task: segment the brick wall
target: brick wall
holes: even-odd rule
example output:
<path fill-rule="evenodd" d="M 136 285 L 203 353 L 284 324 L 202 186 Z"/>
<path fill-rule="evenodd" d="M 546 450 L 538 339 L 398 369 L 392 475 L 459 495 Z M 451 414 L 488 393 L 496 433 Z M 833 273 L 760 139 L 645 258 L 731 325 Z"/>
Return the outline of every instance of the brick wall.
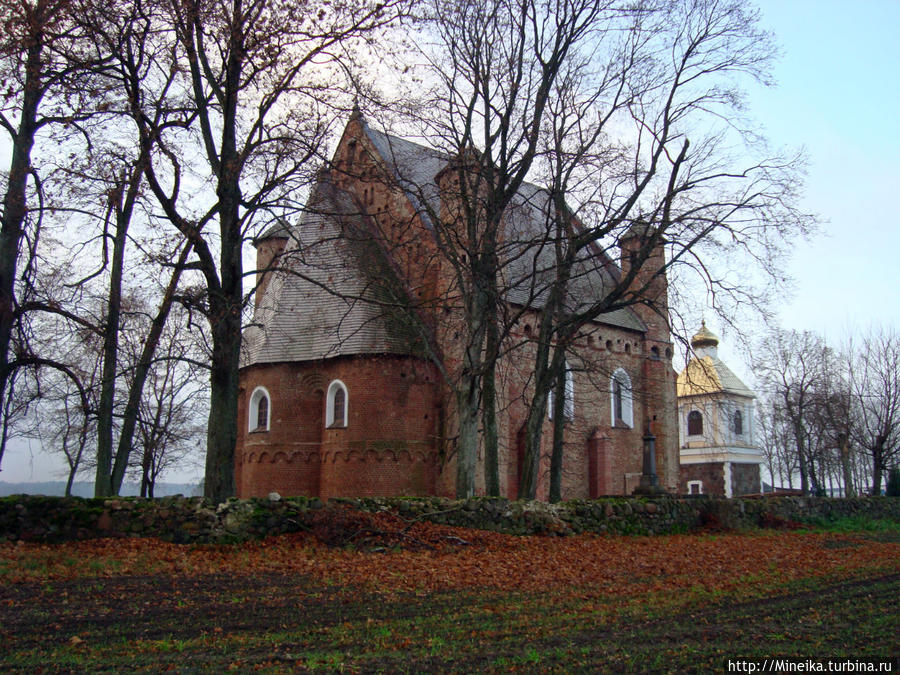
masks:
<path fill-rule="evenodd" d="M 256 365 L 243 369 L 241 379 L 238 448 L 236 455 L 236 481 L 240 497 L 260 496 L 270 493 L 336 496 L 390 494 L 434 494 L 438 459 L 438 442 L 441 408 L 434 366 L 414 357 L 382 356 L 356 356 L 306 363 Z M 347 427 L 325 429 L 325 394 L 331 381 L 341 380 L 347 388 Z M 249 431 L 247 418 L 251 393 L 261 385 L 270 393 L 270 428 L 265 431 Z"/>
<path fill-rule="evenodd" d="M 429 494 L 452 495 L 455 483 L 454 436 L 456 432 L 453 396 L 432 365 L 415 357 L 363 356 L 330 359 L 314 363 L 255 365 L 242 370 L 238 449 L 235 455 L 239 496 L 263 495 L 274 490 L 283 494 L 354 495 Z M 596 324 L 579 337 L 574 348 L 575 417 L 567 424 L 562 486 L 563 499 L 631 493 L 642 470 L 643 435 L 648 426 L 657 437 L 657 469 L 661 486 L 674 491 L 678 484 L 677 426 L 674 382 L 668 328 L 653 311 L 647 310 L 648 334 Z M 411 299 L 421 302 L 420 314 L 433 324 L 445 367 L 452 377 L 459 367 L 465 338 L 460 299 L 451 270 L 441 263 L 431 235 L 407 200 L 373 159 L 375 152 L 356 119 L 350 120 L 335 156 L 334 181 L 352 192 L 370 218 L 373 233 L 390 252 L 398 273 L 406 280 Z M 516 497 L 524 441 L 521 433 L 531 392 L 538 312 L 526 312 L 510 338 L 513 348 L 498 366 L 498 418 L 501 494 Z M 620 366 L 629 374 L 633 390 L 634 420 L 631 428 L 611 424 L 610 375 Z M 348 387 L 348 427 L 325 429 L 325 396 L 329 383 L 338 378 Z M 250 432 L 247 417 L 250 395 L 260 385 L 271 394 L 271 426 L 264 432 Z M 552 422 L 545 418 L 537 495 L 544 500 L 548 494 Z M 259 248 L 261 264 L 278 252 L 274 241 Z M 483 451 L 478 458 L 477 492 L 484 494 Z M 660 302 L 665 302 L 667 290 L 664 279 L 651 284 Z"/>
<path fill-rule="evenodd" d="M 592 496 L 630 494 L 635 487 L 642 469 L 643 438 L 647 423 L 656 436 L 657 472 L 662 486 L 674 491 L 677 487 L 677 423 L 674 406 L 674 372 L 664 349 L 659 360 L 650 358 L 650 343 L 641 334 L 612 326 L 596 325 L 577 340 L 570 360 L 574 386 L 574 417 L 567 425 L 562 477 L 562 499 L 584 499 Z M 531 381 L 535 347 L 532 338 L 537 332 L 538 313 L 526 313 L 510 338 L 520 345 L 501 364 L 499 371 L 505 398 L 501 398 L 501 467 L 506 461 L 506 472 L 501 471 L 501 484 L 506 483 L 508 496 L 516 496 L 520 457 L 524 447 L 521 431 L 533 390 Z M 625 369 L 632 381 L 634 407 L 633 427 L 613 425 L 610 386 L 611 375 L 618 368 Z M 545 500 L 549 487 L 550 454 L 552 449 L 552 420 L 545 418 L 537 497 Z M 664 386 L 672 391 L 662 392 Z"/>

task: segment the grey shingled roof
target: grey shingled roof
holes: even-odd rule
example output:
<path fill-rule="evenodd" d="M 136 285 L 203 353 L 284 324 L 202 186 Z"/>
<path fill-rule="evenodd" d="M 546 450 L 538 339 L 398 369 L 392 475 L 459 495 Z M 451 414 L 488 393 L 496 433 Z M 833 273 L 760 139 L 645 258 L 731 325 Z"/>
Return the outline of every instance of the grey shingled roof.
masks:
<path fill-rule="evenodd" d="M 279 271 L 275 271 L 248 328 L 243 335 L 242 364 L 306 361 L 352 354 L 413 354 L 412 340 L 400 324 L 391 320 L 373 300 L 372 271 L 363 269 L 366 254 L 354 240 L 365 224 L 351 196 L 335 187 L 324 175 L 316 186 L 300 222 L 292 229 Z M 540 309 L 546 299 L 546 285 L 552 278 L 554 254 L 551 246 L 536 247 L 533 242 L 543 229 L 544 215 L 549 207 L 548 193 L 535 185 L 524 184 L 510 207 L 505 235 L 509 263 L 505 269 L 508 302 Z M 360 120 L 368 137 L 428 228 L 433 226 L 428 212 L 437 213 L 440 205 L 435 176 L 447 164 L 447 156 L 435 150 L 372 129 Z M 575 306 L 602 296 L 613 280 L 609 258 L 583 260 L 576 266 L 571 287 Z M 643 332 L 647 328 L 635 313 L 627 308 L 604 314 L 601 323 Z M 281 236 L 285 230 L 280 222 L 262 236 Z M 348 242 L 347 231 L 355 233 Z"/>
<path fill-rule="evenodd" d="M 555 255 L 552 245 L 536 246 L 535 242 L 545 232 L 546 214 L 553 208 L 546 189 L 524 182 L 506 213 L 505 256 L 510 262 L 504 270 L 508 290 L 506 297 L 509 302 L 538 309 L 544 306 L 554 271 Z M 449 157 L 444 153 L 373 129 L 360 118 L 364 131 L 428 227 L 432 225 L 428 210 L 439 213 L 439 192 L 434 178 L 447 164 Z M 584 258 L 574 266 L 570 287 L 571 309 L 576 310 L 605 295 L 615 282 L 610 271 L 615 266 L 608 258 L 588 257 L 594 254 L 586 248 Z M 622 308 L 603 315 L 601 323 L 643 332 L 647 327 L 631 309 Z"/>
<path fill-rule="evenodd" d="M 546 216 L 553 208 L 548 191 L 525 182 L 510 207 L 513 217 L 507 217 L 506 241 L 509 263 L 504 272 L 507 278 L 507 299 L 512 303 L 541 309 L 545 304 L 551 282 L 555 277 L 556 257 L 552 241 L 540 245 L 534 244 L 546 230 Z M 567 302 L 569 311 L 575 312 L 586 309 L 605 295 L 616 282 L 610 269 L 619 270 L 608 258 L 585 248 L 572 269 Z M 646 331 L 646 327 L 637 314 L 627 307 L 602 314 L 602 323 L 642 332 Z"/>
<path fill-rule="evenodd" d="M 446 165 L 449 159 L 447 155 L 438 151 L 395 136 L 383 133 L 370 127 L 363 118 L 359 120 L 367 136 L 391 172 L 393 177 L 404 191 L 415 209 L 427 227 L 432 228 L 430 213 L 438 213 L 440 205 L 438 188 L 434 178 Z"/>
<path fill-rule="evenodd" d="M 358 226 L 357 210 L 350 196 L 327 181 L 319 181 L 298 226 L 294 228 L 278 270 L 273 272 L 268 288 L 255 312 L 253 321 L 244 334 L 242 364 L 306 361 L 352 354 L 407 354 L 411 352 L 410 343 L 403 331 L 392 325 L 377 304 L 373 303 L 373 291 L 360 264 L 356 243 L 344 236 L 347 227 Z"/>

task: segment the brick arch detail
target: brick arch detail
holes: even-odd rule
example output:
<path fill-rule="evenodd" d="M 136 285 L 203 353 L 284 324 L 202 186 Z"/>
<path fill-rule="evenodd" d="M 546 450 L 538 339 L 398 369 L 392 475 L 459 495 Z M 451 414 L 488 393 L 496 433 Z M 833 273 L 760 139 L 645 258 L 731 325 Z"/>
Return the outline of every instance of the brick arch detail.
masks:
<path fill-rule="evenodd" d="M 314 393 L 318 391 L 324 392 L 327 386 L 327 382 L 325 377 L 321 372 L 316 371 L 302 374 L 299 385 L 300 384 L 301 389 L 309 393 Z"/>

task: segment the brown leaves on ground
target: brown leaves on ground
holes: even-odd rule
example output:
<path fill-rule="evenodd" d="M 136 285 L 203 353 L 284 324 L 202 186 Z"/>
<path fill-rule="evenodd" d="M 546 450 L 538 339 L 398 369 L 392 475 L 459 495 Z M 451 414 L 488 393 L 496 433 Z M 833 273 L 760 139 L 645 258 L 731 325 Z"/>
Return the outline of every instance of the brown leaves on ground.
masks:
<path fill-rule="evenodd" d="M 872 572 L 900 572 L 900 543 L 871 541 L 853 535 L 801 532 L 641 537 L 609 537 L 590 535 L 567 537 L 523 537 L 407 521 L 389 513 L 323 512 L 307 533 L 225 546 L 183 546 L 152 539 L 102 539 L 55 545 L 19 543 L 0 543 L 0 576 L 6 583 L 83 577 L 146 574 L 197 575 L 216 573 L 247 574 L 273 572 L 303 575 L 327 584 L 358 586 L 381 593 L 421 593 L 452 590 L 522 590 L 578 589 L 584 598 L 633 592 L 688 588 L 711 592 L 726 591 L 750 584 L 779 583 L 799 578 L 840 576 L 846 578 Z"/>

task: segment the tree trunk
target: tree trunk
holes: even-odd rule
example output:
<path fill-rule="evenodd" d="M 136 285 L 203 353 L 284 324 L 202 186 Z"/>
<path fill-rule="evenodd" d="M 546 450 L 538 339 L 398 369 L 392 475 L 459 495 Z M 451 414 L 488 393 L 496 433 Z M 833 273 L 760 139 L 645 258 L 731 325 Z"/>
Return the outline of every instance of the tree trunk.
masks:
<path fill-rule="evenodd" d="M 150 468 L 149 464 L 150 460 L 150 450 L 146 447 L 142 456 L 141 473 L 141 482 L 140 495 L 143 499 L 147 497 L 148 487 L 150 481 L 149 478 Z"/>
<path fill-rule="evenodd" d="M 210 380 L 210 409 L 208 422 L 205 485 L 204 493 L 207 498 L 218 503 L 224 501 L 235 494 L 234 471 L 234 456 L 237 434 L 238 370 L 241 340 L 241 311 L 240 274 L 236 274 L 237 283 L 231 282 L 232 288 L 227 301 L 217 301 L 215 310 L 211 302 L 212 354 Z M 240 256 L 232 263 L 240 270 Z M 226 275 L 223 264 L 223 282 Z M 237 286 L 237 294 L 233 286 Z"/>
<path fill-rule="evenodd" d="M 74 461 L 70 462 L 66 485 L 64 495 L 66 497 L 70 497 L 74 479 L 78 469 L 80 457 L 80 451 Z M 63 450 L 66 452 L 67 441 L 64 438 L 63 443 Z"/>
<path fill-rule="evenodd" d="M 0 394 L 0 401 L 2 401 L 4 407 L 2 413 L 3 417 L 0 432 L 0 465 L 2 465 L 2 461 L 5 451 L 8 439 L 11 420 L 11 415 L 16 376 L 16 372 L 12 372 L 6 383 L 7 389 L 5 398 Z"/>
<path fill-rule="evenodd" d="M 220 232 L 220 282 L 217 289 L 209 285 L 209 318 L 212 342 L 210 407 L 207 441 L 205 496 L 215 502 L 221 502 L 235 494 L 234 457 L 237 434 L 238 379 L 240 358 L 243 287 L 243 241 L 240 218 L 242 161 L 237 150 L 238 113 L 238 97 L 242 88 L 241 75 L 243 69 L 245 29 L 243 7 L 239 1 L 234 1 L 230 41 L 222 89 L 221 147 L 217 158 L 212 147 L 208 146 L 208 161 L 216 171 Z M 207 131 L 212 127 L 205 107 L 200 121 Z M 195 83 L 201 80 L 195 58 L 190 66 L 195 72 Z M 198 51 L 202 51 L 201 29 L 197 26 L 196 35 Z M 204 92 L 195 84 L 197 100 L 203 100 Z M 207 270 L 207 278 L 213 281 L 214 271 Z M 191 20 L 200 21 L 199 16 L 193 16 Z"/>
<path fill-rule="evenodd" d="M 16 315 L 15 283 L 18 259 L 27 211 L 27 182 L 31 169 L 31 154 L 37 129 L 37 112 L 43 94 L 41 57 L 44 45 L 40 33 L 40 27 L 44 22 L 45 3 L 41 0 L 35 8 L 31 27 L 38 35 L 31 35 L 26 57 L 20 119 L 12 144 L 11 159 L 0 227 L 0 410 L 5 409 L 4 403 L 9 375 L 9 352 Z"/>
<path fill-rule="evenodd" d="M 562 473 L 566 399 L 566 374 L 565 363 L 563 359 L 563 367 L 559 368 L 556 374 L 554 387 L 555 393 L 553 401 L 553 445 L 551 454 L 549 499 L 549 503 L 558 503 L 561 499 L 561 487 Z"/>
<path fill-rule="evenodd" d="M 459 412 L 459 431 L 457 451 L 456 497 L 460 499 L 472 497 L 475 492 L 475 475 L 478 439 L 478 391 L 477 386 L 470 386 L 457 397 L 457 405 Z"/>
<path fill-rule="evenodd" d="M 519 478 L 519 499 L 535 499 L 537 494 L 538 475 L 540 464 L 541 446 L 543 423 L 546 416 L 549 394 L 549 382 L 551 378 L 549 371 L 549 341 L 543 339 L 543 325 L 542 328 L 535 361 L 535 391 L 532 397 L 525 423 L 525 443 L 522 473 Z"/>
<path fill-rule="evenodd" d="M 804 430 L 800 424 L 795 420 L 793 426 L 794 439 L 796 448 L 799 467 L 801 483 L 801 491 L 805 494 L 809 494 L 809 485 L 807 459 L 804 445 Z M 792 411 L 788 408 L 789 415 Z"/>
<path fill-rule="evenodd" d="M 500 496 L 498 445 L 498 433 L 496 413 L 496 363 L 500 349 L 497 320 L 490 310 L 486 319 L 487 323 L 486 346 L 486 361 L 482 387 L 482 411 L 485 466 L 485 485 L 487 496 Z"/>
<path fill-rule="evenodd" d="M 210 402 L 207 441 L 205 496 L 215 502 L 222 502 L 235 494 L 234 470 L 234 456 L 237 434 L 238 377 L 239 373 L 243 289 L 242 284 L 242 240 L 239 215 L 240 191 L 237 179 L 236 159 L 233 152 L 223 153 L 222 172 L 218 192 L 220 209 L 221 253 L 220 263 L 221 283 L 220 289 L 210 289 L 209 304 L 212 345 Z M 233 137 L 222 142 L 224 146 L 233 148 Z"/>
<path fill-rule="evenodd" d="M 883 447 L 880 443 L 872 448 L 872 490 L 871 494 L 876 496 L 881 494 L 882 477 L 884 466 L 884 451 Z"/>
<path fill-rule="evenodd" d="M 475 478 L 478 449 L 478 424 L 482 402 L 483 352 L 488 317 L 486 316 L 487 298 L 483 290 L 484 286 L 477 280 L 465 299 L 466 323 L 466 345 L 456 391 L 459 425 L 457 457 L 456 498 L 469 498 L 475 494 Z"/>
<path fill-rule="evenodd" d="M 111 480 L 113 493 L 118 494 L 121 488 L 133 443 L 140 403 L 148 374 L 173 302 L 183 268 L 192 248 L 191 243 L 187 242 L 183 247 L 173 270 L 160 307 L 152 322 L 150 330 L 145 340 L 129 391 L 128 398 L 124 412 Z"/>
<path fill-rule="evenodd" d="M 112 481 L 113 414 L 118 364 L 118 342 L 121 307 L 123 266 L 128 223 L 128 219 L 121 214 L 117 214 L 107 301 L 107 315 L 105 324 L 100 398 L 98 408 L 97 437 L 97 461 L 94 493 L 95 497 L 103 497 L 115 494 Z M 118 210 L 118 204 L 111 204 L 109 208 Z"/>
<path fill-rule="evenodd" d="M 216 325 L 213 330 L 214 339 L 213 344 L 212 367 L 210 378 L 210 411 L 208 421 L 206 465 L 204 496 L 217 503 L 222 502 L 235 494 L 234 473 L 234 455 L 237 433 L 236 417 L 238 393 L 238 369 L 231 365 L 237 363 L 240 345 L 240 332 L 236 330 L 236 336 L 228 336 L 227 325 Z"/>

